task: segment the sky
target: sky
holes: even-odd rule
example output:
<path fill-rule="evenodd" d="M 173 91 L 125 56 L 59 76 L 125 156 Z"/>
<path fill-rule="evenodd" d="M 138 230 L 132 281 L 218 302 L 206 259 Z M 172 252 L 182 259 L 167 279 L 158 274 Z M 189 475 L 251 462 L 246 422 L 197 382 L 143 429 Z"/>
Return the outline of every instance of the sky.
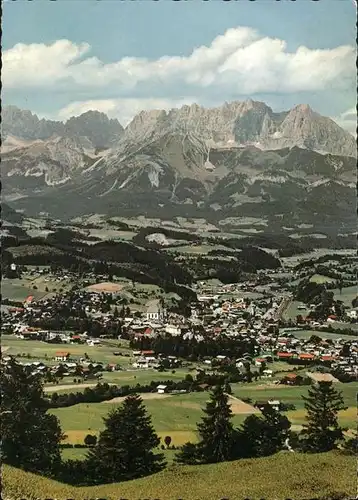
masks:
<path fill-rule="evenodd" d="M 94 108 L 118 119 L 124 126 L 142 109 L 168 109 L 194 103 L 208 107 L 219 106 L 225 102 L 250 98 L 265 102 L 276 111 L 286 110 L 304 102 L 321 114 L 331 117 L 352 133 L 356 128 L 356 8 L 354 0 L 258 0 L 254 1 L 190 0 L 34 0 L 3 0 L 2 41 L 2 93 L 3 105 L 12 104 L 47 118 L 64 120 Z"/>

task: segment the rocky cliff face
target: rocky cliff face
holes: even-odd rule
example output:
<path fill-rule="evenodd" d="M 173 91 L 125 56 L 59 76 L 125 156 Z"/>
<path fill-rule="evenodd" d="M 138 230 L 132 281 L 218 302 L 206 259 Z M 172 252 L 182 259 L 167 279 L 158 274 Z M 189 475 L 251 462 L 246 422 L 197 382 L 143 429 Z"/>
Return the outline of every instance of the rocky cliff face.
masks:
<path fill-rule="evenodd" d="M 43 140 L 47 139 L 54 135 L 59 136 L 64 135 L 64 123 L 42 119 L 41 120 L 34 114 L 27 110 L 22 110 L 14 106 L 4 106 L 1 112 L 2 123 L 1 124 L 1 133 L 3 141 L 9 135 L 14 136 L 21 139 L 36 140 L 38 139 Z"/>
<path fill-rule="evenodd" d="M 29 111 L 20 109 L 14 106 L 5 106 L 2 111 L 2 138 L 4 142 L 10 136 L 25 140 L 45 140 L 59 136 L 63 137 L 76 138 L 81 141 L 85 147 L 104 148 L 110 147 L 114 142 L 118 141 L 123 132 L 123 128 L 117 119 L 110 119 L 103 113 L 96 111 L 89 111 L 77 117 L 72 117 L 66 122 L 55 121 L 40 119 Z"/>
<path fill-rule="evenodd" d="M 353 136 L 341 128 L 331 120 L 316 113 L 308 105 L 300 105 L 287 112 L 275 113 L 264 103 L 250 100 L 242 102 L 225 103 L 222 107 L 206 109 L 195 104 L 166 112 L 162 110 L 142 112 L 134 118 L 125 131 L 123 140 L 134 140 L 138 138 L 153 138 L 168 132 L 193 132 L 204 140 L 210 146 L 228 147 L 253 145 L 264 150 L 297 146 L 308 149 L 336 154 L 351 156 L 356 156 L 356 145 Z"/>
<path fill-rule="evenodd" d="M 303 104 L 283 113 L 274 113 L 266 104 L 250 101 L 225 104 L 219 108 L 207 109 L 194 105 L 175 110 L 143 112 L 136 116 L 124 132 L 118 122 L 96 112 L 88 112 L 63 124 L 39 119 L 29 112 L 5 108 L 3 126 L 2 165 L 3 199 L 10 201 L 16 199 L 17 205 L 32 213 L 42 211 L 53 213 L 58 217 L 97 213 L 116 215 L 120 213 L 166 215 L 170 214 L 213 218 L 237 216 L 267 218 L 285 217 L 308 221 L 319 217 L 335 227 L 346 219 L 351 220 L 355 205 L 355 143 L 354 138 L 329 119 L 319 115 Z M 113 146 L 101 152 L 102 145 L 113 142 Z M 330 150 L 337 154 L 322 154 Z"/>
<path fill-rule="evenodd" d="M 95 160 L 96 156 L 87 152 L 82 145 L 76 138 L 64 137 L 55 137 L 46 141 L 40 140 L 30 142 L 16 141 L 12 136 L 7 138 L 4 146 L 5 150 L 2 154 L 2 175 L 4 192 L 15 192 L 25 190 L 25 193 L 40 190 L 46 186 L 55 186 L 63 184 L 76 177 Z M 12 147 L 8 145 L 12 141 Z"/>
<path fill-rule="evenodd" d="M 84 137 L 88 138 L 93 145 L 98 148 L 107 148 L 111 146 L 120 138 L 123 133 L 124 129 L 117 119 L 110 119 L 103 113 L 96 111 L 89 111 L 79 116 L 70 118 L 65 124 L 65 132 L 67 136 Z"/>

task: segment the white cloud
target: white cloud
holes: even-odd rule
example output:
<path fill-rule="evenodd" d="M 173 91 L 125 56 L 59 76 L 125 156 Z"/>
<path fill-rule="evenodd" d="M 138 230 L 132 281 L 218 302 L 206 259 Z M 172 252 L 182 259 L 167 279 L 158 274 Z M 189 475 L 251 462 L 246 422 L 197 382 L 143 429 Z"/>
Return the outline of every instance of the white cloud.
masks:
<path fill-rule="evenodd" d="M 79 64 L 78 59 L 90 50 L 89 44 L 75 44 L 67 40 L 59 40 L 50 45 L 38 44 L 32 44 L 28 45 L 20 43 L 16 45 L 11 49 L 4 51 L 2 55 L 2 61 L 3 65 L 2 76 L 3 85 L 8 88 L 25 87 L 33 86 L 38 87 L 53 85 L 54 83 L 70 76 L 70 72 Z"/>
<path fill-rule="evenodd" d="M 146 88 L 150 85 L 155 85 L 162 95 L 169 95 L 174 84 L 184 88 L 188 94 L 211 90 L 252 95 L 259 92 L 273 92 L 288 93 L 302 91 L 316 91 L 335 88 L 339 89 L 351 86 L 355 73 L 355 48 L 348 45 L 326 50 L 317 50 L 301 47 L 292 53 L 288 52 L 285 41 L 264 37 L 251 28 L 237 27 L 214 39 L 210 45 L 197 48 L 187 57 L 173 56 L 164 56 L 155 60 L 141 58 L 127 57 L 112 63 L 104 63 L 97 58 L 90 56 L 90 46 L 86 43 L 76 44 L 68 40 L 59 40 L 50 45 L 40 44 L 18 44 L 3 53 L 3 65 L 2 76 L 4 89 L 52 87 L 55 92 L 57 86 L 66 85 L 71 91 L 96 90 L 115 89 L 119 98 L 124 92 Z"/>
<path fill-rule="evenodd" d="M 332 118 L 335 122 L 343 128 L 347 130 L 352 134 L 355 136 L 357 135 L 357 109 L 353 107 L 349 109 L 342 113 L 338 116 Z"/>
<path fill-rule="evenodd" d="M 57 118 L 63 121 L 73 116 L 77 116 L 90 110 L 95 110 L 106 113 L 111 118 L 117 118 L 123 126 L 126 126 L 136 114 L 143 110 L 154 110 L 152 109 L 168 110 L 185 105 L 190 105 L 197 101 L 194 97 L 189 97 L 184 99 L 146 98 L 110 99 L 82 101 L 74 102 L 59 111 Z"/>

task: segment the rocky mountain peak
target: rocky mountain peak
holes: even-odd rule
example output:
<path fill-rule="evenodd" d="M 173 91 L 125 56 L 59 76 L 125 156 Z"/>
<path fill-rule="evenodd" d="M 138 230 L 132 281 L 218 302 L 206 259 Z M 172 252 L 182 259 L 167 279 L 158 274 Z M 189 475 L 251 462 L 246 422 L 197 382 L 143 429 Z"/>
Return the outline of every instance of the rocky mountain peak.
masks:
<path fill-rule="evenodd" d="M 205 108 L 197 104 L 185 105 L 177 109 L 172 109 L 168 112 L 158 110 L 139 113 L 126 128 L 124 138 L 135 140 L 142 138 L 157 137 L 166 133 L 176 131 L 192 132 L 203 139 L 209 147 L 240 147 L 252 145 L 261 149 L 278 149 L 296 146 L 323 152 L 352 156 L 356 156 L 356 149 L 354 137 L 331 120 L 318 114 L 308 104 L 300 104 L 288 111 L 282 112 L 275 112 L 263 102 L 248 99 L 244 101 L 225 102 L 221 107 Z"/>
<path fill-rule="evenodd" d="M 117 119 L 109 119 L 107 115 L 98 111 L 90 110 L 76 117 L 72 117 L 65 123 L 66 135 L 88 138 L 95 147 L 100 148 L 108 148 L 118 141 L 123 133 L 124 129 Z"/>
<path fill-rule="evenodd" d="M 89 111 L 78 116 L 70 118 L 66 123 L 44 119 L 39 119 L 37 115 L 27 110 L 22 110 L 15 106 L 4 106 L 2 110 L 2 122 L 1 133 L 3 141 L 9 136 L 25 140 L 47 140 L 54 137 L 75 137 L 80 138 L 83 143 L 89 144 L 93 147 L 107 148 L 117 141 L 123 133 L 123 128 L 117 119 L 109 119 L 106 114 L 96 111 Z"/>

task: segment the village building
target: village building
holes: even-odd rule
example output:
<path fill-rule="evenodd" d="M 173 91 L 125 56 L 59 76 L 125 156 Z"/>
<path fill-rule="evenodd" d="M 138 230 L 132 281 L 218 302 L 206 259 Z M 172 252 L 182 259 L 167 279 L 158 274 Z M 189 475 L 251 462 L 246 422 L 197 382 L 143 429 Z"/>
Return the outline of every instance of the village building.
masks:
<path fill-rule="evenodd" d="M 159 303 L 159 301 L 153 301 L 148 305 L 146 313 L 146 318 L 149 322 L 151 320 L 163 322 L 165 321 L 167 317 L 167 313 L 166 309 L 162 307 Z"/>
<path fill-rule="evenodd" d="M 70 353 L 68 352 L 61 351 L 57 351 L 55 354 L 55 361 L 60 361 L 64 362 L 68 360 L 70 357 Z"/>

